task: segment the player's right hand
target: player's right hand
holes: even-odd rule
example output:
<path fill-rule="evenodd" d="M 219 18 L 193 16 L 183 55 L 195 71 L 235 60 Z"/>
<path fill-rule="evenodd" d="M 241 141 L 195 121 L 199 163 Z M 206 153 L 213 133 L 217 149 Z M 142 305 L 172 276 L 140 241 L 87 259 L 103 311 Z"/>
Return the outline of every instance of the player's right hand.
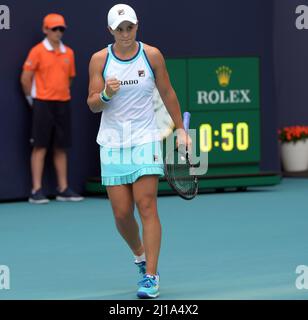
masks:
<path fill-rule="evenodd" d="M 120 87 L 120 81 L 114 77 L 115 78 L 110 78 L 106 80 L 105 88 L 106 92 L 106 93 L 110 98 L 116 94 L 119 91 Z"/>

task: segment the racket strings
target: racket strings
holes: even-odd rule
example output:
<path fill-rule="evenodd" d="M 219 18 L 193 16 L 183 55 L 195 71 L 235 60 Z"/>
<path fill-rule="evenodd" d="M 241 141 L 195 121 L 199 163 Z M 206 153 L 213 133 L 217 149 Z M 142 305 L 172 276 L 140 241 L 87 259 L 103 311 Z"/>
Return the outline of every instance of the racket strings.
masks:
<path fill-rule="evenodd" d="M 187 154 L 181 153 L 175 151 L 173 155 L 169 156 L 169 161 L 166 166 L 169 178 L 170 181 L 175 188 L 182 194 L 188 197 L 193 196 L 196 192 L 197 185 L 196 184 L 196 180 L 194 176 L 190 173 L 191 166 L 188 160 Z M 171 163 L 170 160 L 174 160 Z"/>

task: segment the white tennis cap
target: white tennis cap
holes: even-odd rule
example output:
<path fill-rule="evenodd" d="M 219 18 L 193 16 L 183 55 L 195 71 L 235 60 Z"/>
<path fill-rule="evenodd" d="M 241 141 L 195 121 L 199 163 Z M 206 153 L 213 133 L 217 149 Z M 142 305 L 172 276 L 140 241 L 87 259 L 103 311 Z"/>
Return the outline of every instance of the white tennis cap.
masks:
<path fill-rule="evenodd" d="M 138 20 L 135 12 L 133 8 L 125 4 L 117 4 L 110 9 L 108 15 L 108 26 L 113 30 L 114 30 L 124 21 L 128 21 L 134 24 L 137 24 Z"/>

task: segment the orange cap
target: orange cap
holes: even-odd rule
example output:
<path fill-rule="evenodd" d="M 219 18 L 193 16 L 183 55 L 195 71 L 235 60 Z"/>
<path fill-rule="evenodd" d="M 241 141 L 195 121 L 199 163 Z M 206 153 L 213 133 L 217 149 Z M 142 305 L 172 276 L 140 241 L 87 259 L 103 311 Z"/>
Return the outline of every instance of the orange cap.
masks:
<path fill-rule="evenodd" d="M 57 27 L 61 26 L 66 28 L 66 26 L 64 18 L 62 15 L 51 13 L 53 14 L 49 14 L 44 18 L 43 25 L 43 26 L 49 29 L 56 27 Z"/>

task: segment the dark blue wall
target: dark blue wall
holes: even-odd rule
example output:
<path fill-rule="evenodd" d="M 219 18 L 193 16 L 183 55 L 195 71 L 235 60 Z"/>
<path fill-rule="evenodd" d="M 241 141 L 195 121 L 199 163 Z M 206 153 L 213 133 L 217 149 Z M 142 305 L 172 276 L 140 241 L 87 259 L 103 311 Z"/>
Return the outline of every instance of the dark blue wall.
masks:
<path fill-rule="evenodd" d="M 0 199 L 11 199 L 24 197 L 28 195 L 31 184 L 29 165 L 30 150 L 29 141 L 31 114 L 24 100 L 19 81 L 22 65 L 30 48 L 42 39 L 41 26 L 43 17 L 50 12 L 58 12 L 65 16 L 69 27 L 63 41 L 75 50 L 78 76 L 75 81 L 72 91 L 73 95 L 73 145 L 69 154 L 70 163 L 69 174 L 71 184 L 78 192 L 83 190 L 86 177 L 99 175 L 99 165 L 98 150 L 95 140 L 99 122 L 99 115 L 92 114 L 88 109 L 86 104 L 88 81 L 88 63 L 92 54 L 113 40 L 106 30 L 106 16 L 109 8 L 118 1 L 104 1 L 90 0 L 83 2 L 68 0 L 29 0 L 25 1 L 14 0 L 1 1 L 11 8 L 11 30 L 0 30 L 0 177 Z M 160 48 L 166 57 L 213 56 L 260 56 L 261 60 L 262 148 L 262 169 L 267 170 L 275 170 L 279 168 L 276 133 L 277 115 L 275 110 L 273 71 L 273 2 L 269 0 L 192 0 L 184 3 L 177 1 L 147 0 L 125 1 L 134 7 L 139 18 L 139 39 Z M 55 185 L 55 179 L 49 160 L 45 182 L 46 189 L 52 193 Z"/>
<path fill-rule="evenodd" d="M 308 29 L 298 30 L 295 25 L 295 21 L 299 15 L 295 13 L 297 6 L 302 5 L 308 6 L 308 0 L 285 0 L 283 1 L 275 0 L 274 31 L 274 45 L 275 79 L 277 97 L 278 115 L 279 127 L 290 125 L 308 125 L 308 86 L 307 82 L 308 62 Z M 308 15 L 305 22 L 308 23 Z"/>

